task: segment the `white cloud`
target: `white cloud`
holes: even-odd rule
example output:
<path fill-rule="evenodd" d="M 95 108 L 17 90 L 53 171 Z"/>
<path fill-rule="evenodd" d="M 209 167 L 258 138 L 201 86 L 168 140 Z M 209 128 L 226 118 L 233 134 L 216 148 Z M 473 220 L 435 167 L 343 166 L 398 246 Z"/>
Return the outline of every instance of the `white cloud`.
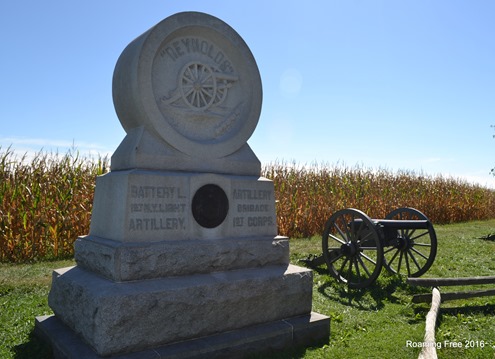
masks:
<path fill-rule="evenodd" d="M 32 158 L 35 154 L 40 152 L 64 154 L 70 150 L 74 150 L 78 152 L 82 155 L 91 157 L 106 156 L 110 157 L 113 151 L 97 143 L 93 143 L 81 141 L 81 142 L 63 140 L 43 138 L 11 137 L 0 137 L 0 151 L 4 152 L 9 148 L 16 156 L 21 157 Z"/>

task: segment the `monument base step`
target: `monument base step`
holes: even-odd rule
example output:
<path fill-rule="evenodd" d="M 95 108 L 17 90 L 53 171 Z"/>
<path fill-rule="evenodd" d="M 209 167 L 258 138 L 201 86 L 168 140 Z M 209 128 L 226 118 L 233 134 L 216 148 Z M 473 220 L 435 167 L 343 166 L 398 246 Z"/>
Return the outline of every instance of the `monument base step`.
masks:
<path fill-rule="evenodd" d="M 255 325 L 310 314 L 312 307 L 312 289 L 313 283 L 311 270 L 292 265 L 283 265 L 174 277 L 115 283 L 76 266 L 55 270 L 48 302 L 57 318 L 77 333 L 102 356 L 107 356 L 136 351 L 230 331 Z"/>
<path fill-rule="evenodd" d="M 121 242 L 92 236 L 84 236 L 78 238 L 75 244 L 75 257 L 77 265 L 113 281 L 119 282 L 206 273 L 274 265 L 283 265 L 289 263 L 289 242 L 287 237 L 277 236 L 259 236 L 239 238 L 205 239 L 134 243 Z"/>
<path fill-rule="evenodd" d="M 328 342 L 330 333 L 330 318 L 313 312 L 310 314 L 271 322 L 225 332 L 218 334 L 170 344 L 155 348 L 130 353 L 107 357 L 100 356 L 74 332 L 53 315 L 36 317 L 35 333 L 51 345 L 53 352 L 53 357 L 57 359 L 92 359 L 103 358 L 126 359 L 145 359 L 168 358 L 172 359 L 191 358 L 241 358 L 255 354 L 260 354 L 274 352 L 296 347 L 322 345 Z"/>

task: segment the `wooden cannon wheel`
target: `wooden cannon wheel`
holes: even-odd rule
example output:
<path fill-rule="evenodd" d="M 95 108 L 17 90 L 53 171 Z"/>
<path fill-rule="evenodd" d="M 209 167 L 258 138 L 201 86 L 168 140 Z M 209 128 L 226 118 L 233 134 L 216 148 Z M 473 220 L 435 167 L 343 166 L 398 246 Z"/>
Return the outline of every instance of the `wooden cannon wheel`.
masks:
<path fill-rule="evenodd" d="M 437 239 L 433 227 L 430 223 L 426 229 L 409 229 L 403 228 L 397 229 L 397 240 L 391 246 L 384 249 L 384 265 L 391 273 L 400 273 L 405 271 L 408 277 L 418 277 L 424 274 L 431 266 L 435 260 L 437 249 Z M 421 212 L 413 208 L 399 208 L 387 214 L 386 219 L 399 220 L 428 220 L 428 218 Z"/>
<path fill-rule="evenodd" d="M 337 211 L 331 216 L 326 223 L 322 239 L 322 244 L 323 256 L 331 275 L 341 282 L 345 283 L 351 288 L 363 288 L 368 286 L 373 283 L 381 272 L 383 260 L 383 252 L 381 240 L 373 222 L 367 215 L 360 211 L 355 209 L 350 208 Z"/>

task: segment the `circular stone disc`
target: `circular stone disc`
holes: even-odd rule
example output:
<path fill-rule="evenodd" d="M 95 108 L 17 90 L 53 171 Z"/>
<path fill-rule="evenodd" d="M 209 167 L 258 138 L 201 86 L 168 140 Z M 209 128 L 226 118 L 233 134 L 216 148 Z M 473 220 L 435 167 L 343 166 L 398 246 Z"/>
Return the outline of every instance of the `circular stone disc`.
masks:
<path fill-rule="evenodd" d="M 114 104 L 119 118 L 126 132 L 135 127 L 143 126 L 180 151 L 192 156 L 206 158 L 210 157 L 219 158 L 233 153 L 245 144 L 254 131 L 260 115 L 262 99 L 261 79 L 254 57 L 243 40 L 229 25 L 214 17 L 203 13 L 186 12 L 176 14 L 162 21 L 128 45 L 119 58 L 114 72 L 113 87 Z"/>

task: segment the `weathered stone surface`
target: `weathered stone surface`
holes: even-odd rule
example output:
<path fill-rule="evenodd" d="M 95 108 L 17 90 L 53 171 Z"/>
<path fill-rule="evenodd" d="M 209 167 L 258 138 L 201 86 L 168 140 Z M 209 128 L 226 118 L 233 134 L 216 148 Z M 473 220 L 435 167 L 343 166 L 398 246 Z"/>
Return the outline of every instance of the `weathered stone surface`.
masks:
<path fill-rule="evenodd" d="M 127 134 L 112 158 L 111 172 L 97 178 L 89 236 L 82 237 L 76 242 L 75 255 L 78 267 L 55 270 L 48 300 L 56 316 L 37 320 L 37 327 L 53 344 L 56 356 L 67 358 L 97 358 L 114 354 L 123 359 L 213 357 L 242 356 L 242 352 L 253 352 L 301 344 L 312 344 L 328 338 L 329 319 L 311 313 L 312 295 L 312 275 L 310 270 L 289 265 L 288 238 L 278 237 L 273 181 L 260 177 L 260 163 L 247 143 L 258 122 L 262 97 L 261 82 L 256 63 L 248 47 L 236 32 L 221 20 L 206 14 L 188 12 L 173 15 L 158 24 L 129 44 L 118 60 L 113 76 L 113 96 L 116 112 Z"/>
<path fill-rule="evenodd" d="M 168 241 L 145 243 L 124 243 L 96 237 L 86 236 L 78 239 L 75 244 L 75 258 L 78 265 L 114 281 L 125 281 L 214 272 L 246 268 L 254 268 L 269 265 L 287 265 L 289 261 L 289 247 L 288 238 L 279 236 L 275 237 L 261 237 L 227 238 L 211 240 L 190 240 Z"/>
<path fill-rule="evenodd" d="M 112 356 L 112 359 L 157 359 L 161 358 L 174 359 L 224 359 L 252 357 L 254 354 L 276 352 L 293 347 L 321 345 L 328 343 L 330 331 L 330 318 L 316 313 L 312 313 L 307 315 L 299 316 L 242 328 L 209 336 L 189 340 L 141 351 Z M 55 358 L 72 359 L 99 359 L 103 358 L 84 342 L 69 328 L 54 316 L 36 317 L 35 328 L 36 332 L 50 341 L 54 350 Z"/>
<path fill-rule="evenodd" d="M 260 115 L 262 98 L 261 80 L 254 57 L 241 37 L 226 23 L 210 15 L 192 12 L 186 12 L 170 16 L 131 42 L 122 53 L 115 68 L 113 80 L 113 96 L 115 109 L 126 132 L 143 125 L 179 151 L 195 157 L 207 159 L 224 157 L 235 152 L 243 146 L 254 131 Z"/>
<path fill-rule="evenodd" d="M 251 149 L 247 143 L 231 155 L 218 158 L 212 158 L 207 161 L 201 158 L 194 157 L 178 151 L 168 144 L 146 130 L 143 125 L 127 131 L 127 135 L 114 153 L 111 158 L 111 171 L 134 169 L 160 170 L 175 171 L 203 172 L 251 176 L 259 176 L 261 171 L 261 163 Z"/>
<path fill-rule="evenodd" d="M 147 242 L 169 240 L 230 238 L 252 236 L 277 236 L 277 228 L 273 182 L 264 178 L 248 176 L 233 176 L 203 173 L 172 172 L 156 171 L 131 170 L 111 172 L 97 178 L 90 230 L 90 235 L 125 242 Z M 192 214 L 192 200 L 197 190 L 207 184 L 218 185 L 225 193 L 228 200 L 228 212 L 224 221 L 215 228 L 206 228 L 196 222 Z"/>
<path fill-rule="evenodd" d="M 286 266 L 273 266 L 197 275 L 118 283 L 110 281 L 77 267 L 55 270 L 53 277 L 52 288 L 49 295 L 49 304 L 55 315 L 93 347 L 99 355 L 107 355 L 138 350 L 254 325 L 311 313 L 312 293 L 312 272 L 307 269 L 290 265 Z"/>

